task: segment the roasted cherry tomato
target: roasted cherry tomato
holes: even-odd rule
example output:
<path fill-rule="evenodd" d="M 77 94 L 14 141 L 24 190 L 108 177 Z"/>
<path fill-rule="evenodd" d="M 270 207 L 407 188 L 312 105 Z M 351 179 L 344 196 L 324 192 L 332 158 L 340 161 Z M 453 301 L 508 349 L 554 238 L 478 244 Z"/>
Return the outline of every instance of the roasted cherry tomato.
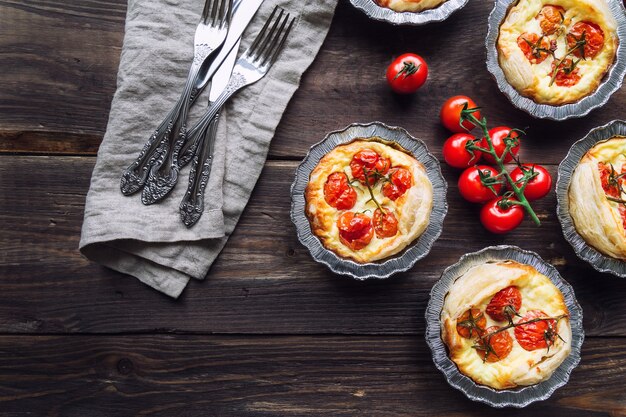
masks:
<path fill-rule="evenodd" d="M 353 250 L 359 250 L 367 246 L 373 237 L 374 233 L 370 217 L 362 213 L 344 212 L 337 221 L 339 232 L 340 241 L 345 245 Z"/>
<path fill-rule="evenodd" d="M 398 231 L 398 222 L 395 216 L 389 209 L 383 208 L 384 214 L 380 209 L 376 209 L 374 213 L 373 220 L 374 228 L 376 236 L 381 239 L 386 238 L 392 237 L 396 235 Z"/>
<path fill-rule="evenodd" d="M 484 361 L 492 363 L 505 359 L 511 351 L 513 346 L 513 342 L 512 338 L 507 330 L 498 331 L 502 328 L 497 326 L 493 326 L 486 329 L 483 336 L 479 340 L 476 350 L 479 355 Z"/>
<path fill-rule="evenodd" d="M 357 179 L 362 183 L 365 184 L 365 176 L 367 172 L 369 185 L 374 185 L 378 179 L 380 175 L 384 175 L 389 171 L 390 165 L 390 159 L 381 157 L 376 151 L 369 149 L 363 149 L 354 155 L 350 164 L 352 176 Z"/>
<path fill-rule="evenodd" d="M 524 211 L 522 207 L 518 205 L 512 205 L 508 207 L 504 207 L 501 202 L 503 198 L 497 198 L 485 204 L 482 208 L 480 214 L 480 218 L 481 222 L 486 229 L 493 233 L 500 234 L 510 232 L 520 225 L 524 217 Z"/>
<path fill-rule="evenodd" d="M 486 318 L 480 310 L 476 308 L 471 308 L 462 314 L 457 320 L 456 330 L 461 337 L 470 338 L 478 337 L 482 335 L 487 323 Z"/>
<path fill-rule="evenodd" d="M 466 144 L 474 142 L 475 138 L 471 135 L 467 133 L 458 133 L 449 137 L 445 142 L 443 146 L 443 157 L 447 164 L 455 168 L 464 169 L 476 164 L 480 160 L 482 152 L 478 150 L 470 151 L 466 148 Z"/>
<path fill-rule="evenodd" d="M 350 209 L 355 205 L 357 198 L 357 193 L 350 185 L 346 174 L 342 172 L 334 172 L 328 176 L 326 183 L 324 185 L 324 197 L 326 202 L 331 206 L 339 210 L 346 210 Z"/>
<path fill-rule="evenodd" d="M 382 192 L 384 196 L 394 201 L 405 193 L 412 185 L 413 178 L 411 172 L 404 168 L 393 168 L 389 177 L 389 181 L 384 183 L 382 188 Z"/>
<path fill-rule="evenodd" d="M 483 203 L 495 198 L 501 190 L 502 186 L 494 177 L 498 175 L 498 171 L 493 167 L 485 165 L 481 165 L 468 168 L 460 175 L 458 182 L 459 191 L 462 197 L 468 201 L 475 203 Z M 491 183 L 494 191 L 484 184 L 481 175 L 486 183 Z"/>
<path fill-rule="evenodd" d="M 526 350 L 530 351 L 543 348 L 547 348 L 553 345 L 557 337 L 557 325 L 556 320 L 550 319 L 542 310 L 531 310 L 524 315 L 516 324 L 514 332 L 516 338 L 521 347 Z M 542 321 L 541 318 L 547 318 Z"/>
<path fill-rule="evenodd" d="M 580 81 L 581 77 L 579 70 L 576 63 L 571 58 L 567 58 L 562 61 L 558 61 L 559 69 L 556 73 L 554 80 L 557 86 L 564 87 L 570 87 L 576 85 Z M 551 74 L 554 73 L 557 63 L 557 61 L 553 61 L 551 65 Z"/>
<path fill-rule="evenodd" d="M 537 175 L 528 181 L 523 193 L 527 200 L 532 201 L 542 198 L 549 193 L 552 183 L 552 178 L 550 174 L 543 166 L 532 164 L 523 164 L 521 170 L 519 166 L 513 170 L 510 175 L 514 182 L 520 181 L 524 176 L 525 172 L 537 174 Z M 521 186 L 520 182 L 517 186 Z"/>
<path fill-rule="evenodd" d="M 534 33 L 527 32 L 520 35 L 517 40 L 517 44 L 530 63 L 535 64 L 539 64 L 545 60 L 550 54 L 550 41 L 543 36 L 540 36 Z"/>
<path fill-rule="evenodd" d="M 562 24 L 564 20 L 564 8 L 560 6 L 550 5 L 545 5 L 536 17 L 539 21 L 540 26 L 544 35 L 550 35 L 558 31 Z"/>
<path fill-rule="evenodd" d="M 573 54 L 577 57 L 586 59 L 595 57 L 601 50 L 604 44 L 604 34 L 601 28 L 597 24 L 586 21 L 579 21 L 570 30 L 566 37 L 568 48 L 571 50 L 584 41 L 584 47 L 575 49 Z"/>
<path fill-rule="evenodd" d="M 470 97 L 459 95 L 458 96 L 454 96 L 448 99 L 443 105 L 440 112 L 440 119 L 445 128 L 456 133 L 463 133 L 471 130 L 476 126 L 468 120 L 465 120 L 461 128 L 460 121 L 461 111 L 466 104 L 468 109 L 478 108 L 476 104 Z M 473 116 L 480 121 L 481 117 L 480 111 L 473 112 Z"/>
<path fill-rule="evenodd" d="M 516 143 L 504 157 L 503 163 L 507 163 L 511 161 L 513 157 L 518 155 L 520 146 L 520 139 L 518 133 L 510 128 L 505 126 L 499 126 L 489 130 L 489 135 L 495 150 L 498 157 L 501 158 L 506 148 L 505 137 L 510 136 L 510 140 L 514 140 Z M 483 156 L 486 162 L 493 164 L 497 163 L 496 162 L 492 155 L 485 153 Z M 490 149 L 485 137 L 480 141 L 480 146 L 486 149 Z"/>
<path fill-rule="evenodd" d="M 620 175 L 626 174 L 626 166 L 622 167 L 621 173 L 616 172 L 612 166 L 603 162 L 598 162 L 598 168 L 602 186 L 604 191 L 607 196 L 617 199 L 621 199 L 621 192 L 620 187 L 615 180 Z M 622 224 L 625 230 L 626 228 L 626 208 L 623 204 L 619 204 L 618 209 L 620 215 L 622 219 Z M 619 179 L 622 188 L 626 187 L 626 176 Z M 614 176 L 613 180 L 610 179 Z"/>
<path fill-rule="evenodd" d="M 393 91 L 400 94 L 408 94 L 413 93 L 419 89 L 426 81 L 428 74 L 428 67 L 423 58 L 416 54 L 410 53 L 406 53 L 396 58 L 388 67 L 386 73 L 386 79 Z"/>
<path fill-rule="evenodd" d="M 492 298 L 486 308 L 486 312 L 494 321 L 508 321 L 513 319 L 521 307 L 522 303 L 522 298 L 521 293 L 517 287 L 513 286 L 509 286 L 497 292 Z"/>

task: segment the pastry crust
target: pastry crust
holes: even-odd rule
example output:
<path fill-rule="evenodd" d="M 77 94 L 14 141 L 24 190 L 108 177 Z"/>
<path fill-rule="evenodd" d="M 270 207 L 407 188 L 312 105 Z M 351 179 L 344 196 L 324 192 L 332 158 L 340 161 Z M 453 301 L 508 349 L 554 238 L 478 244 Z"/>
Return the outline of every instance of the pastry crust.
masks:
<path fill-rule="evenodd" d="M 378 5 L 399 12 L 419 12 L 425 10 L 436 8 L 447 0 L 374 0 Z"/>
<path fill-rule="evenodd" d="M 461 337 L 456 330 L 457 319 L 470 308 L 479 308 L 483 313 L 491 298 L 499 291 L 510 286 L 517 286 L 522 296 L 522 303 L 518 313 L 522 316 L 531 310 L 541 310 L 549 317 L 557 317 L 569 314 L 562 294 L 550 280 L 531 266 L 508 260 L 481 264 L 472 268 L 456 280 L 446 296 L 441 315 L 443 341 L 448 347 L 451 359 L 463 373 L 479 384 L 486 385 L 496 389 L 505 389 L 536 384 L 550 377 L 571 351 L 571 328 L 568 316 L 557 321 L 557 329 L 558 335 L 550 349 L 541 348 L 529 351 L 521 347 L 515 337 L 513 328 L 506 330 L 513 340 L 513 347 L 508 356 L 496 362 L 484 362 L 474 348 L 476 340 Z M 495 325 L 504 326 L 507 322 L 496 322 L 486 314 L 487 327 Z"/>
<path fill-rule="evenodd" d="M 433 202 L 433 188 L 422 164 L 409 154 L 384 143 L 384 139 L 376 138 L 358 139 L 348 144 L 338 146 L 323 157 L 312 172 L 305 192 L 306 214 L 310 222 L 312 231 L 320 240 L 323 246 L 344 258 L 348 258 L 360 263 L 372 262 L 389 257 L 401 251 L 423 233 L 428 224 Z M 329 175 L 335 172 L 345 172 L 351 179 L 350 163 L 354 155 L 362 149 L 372 149 L 382 157 L 390 159 L 392 167 L 400 167 L 409 170 L 412 175 L 412 187 L 394 201 L 382 195 L 380 183 L 372 187 L 375 198 L 385 208 L 393 212 L 398 221 L 398 231 L 395 236 L 381 239 L 375 236 L 365 247 L 359 250 L 352 250 L 340 241 L 337 220 L 344 211 L 338 210 L 328 204 L 324 197 L 324 186 Z M 369 192 L 365 186 L 361 186 L 357 192 L 357 200 L 355 206 L 348 211 L 372 213 L 377 207 L 370 199 Z"/>
<path fill-rule="evenodd" d="M 499 62 L 507 80 L 519 93 L 540 104 L 559 105 L 576 102 L 595 91 L 614 61 L 618 44 L 617 23 L 605 0 L 519 0 L 509 11 L 500 29 L 497 45 Z M 532 33 L 542 36 L 542 29 L 536 17 L 545 5 L 558 6 L 564 8 L 562 29 L 556 33 L 543 36 L 547 41 L 556 41 L 555 59 L 564 58 L 568 47 L 564 35 L 578 22 L 590 22 L 599 26 L 604 34 L 604 45 L 596 56 L 581 60 L 576 65 L 580 80 L 573 86 L 560 86 L 551 82 L 553 73 L 552 66 L 554 59 L 549 56 L 541 63 L 533 64 L 525 56 L 517 42 L 522 33 Z"/>
<path fill-rule="evenodd" d="M 626 168 L 626 138 L 617 136 L 598 143 L 585 154 L 573 173 L 569 188 L 569 210 L 576 230 L 586 242 L 605 255 L 619 259 L 626 260 L 626 233 L 619 207 L 624 205 L 607 199 L 607 195 L 603 187 L 599 167 L 599 163 L 611 164 L 618 175 Z M 625 199 L 626 195 L 622 193 L 620 198 Z"/>

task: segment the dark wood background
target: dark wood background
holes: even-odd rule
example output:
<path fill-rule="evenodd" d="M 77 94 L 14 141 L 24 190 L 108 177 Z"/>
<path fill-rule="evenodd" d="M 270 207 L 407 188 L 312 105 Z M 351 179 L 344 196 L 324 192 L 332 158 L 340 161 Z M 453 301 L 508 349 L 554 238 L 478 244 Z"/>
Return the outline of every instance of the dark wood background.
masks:
<path fill-rule="evenodd" d="M 403 127 L 425 141 L 438 158 L 447 134 L 437 121 L 438 108 L 448 96 L 461 93 L 475 97 L 493 125 L 505 124 L 529 129 L 522 153 L 523 160 L 546 164 L 553 174 L 571 144 L 594 127 L 625 116 L 626 88 L 616 92 L 606 106 L 584 118 L 559 123 L 534 119 L 516 109 L 500 94 L 485 68 L 486 19 L 494 1 L 474 0 L 444 23 L 418 27 L 396 27 L 370 20 L 344 0 L 340 0 L 327 40 L 291 102 L 274 139 L 267 164 L 234 235 L 204 282 L 192 282 L 179 300 L 171 300 L 135 280 L 85 260 L 77 251 L 85 197 L 97 150 L 106 127 L 123 37 L 126 3 L 122 0 L 0 0 L 0 416 L 413 416 L 626 416 L 626 280 L 597 272 L 577 258 L 564 239 L 556 217 L 554 192 L 536 206 L 544 225 L 538 229 L 528 221 L 511 234 L 500 238 L 484 231 L 477 220 L 478 208 L 462 201 L 456 190 L 456 171 L 443 167 L 449 186 L 449 210 L 443 233 L 430 254 L 410 271 L 384 281 L 360 283 L 334 274 L 315 262 L 297 240 L 289 216 L 289 187 L 296 167 L 310 146 L 329 132 L 353 123 L 377 120 Z M 567 384 L 546 401 L 518 410 L 501 411 L 473 402 L 448 385 L 432 363 L 424 338 L 424 312 L 430 289 L 445 268 L 467 252 L 498 243 L 514 244 L 535 251 L 552 263 L 573 286 L 584 311 L 585 340 L 581 363 Z M 419 52 L 430 65 L 430 79 L 418 95 L 402 98 L 392 95 L 383 78 L 384 70 L 393 57 L 406 51 Z"/>

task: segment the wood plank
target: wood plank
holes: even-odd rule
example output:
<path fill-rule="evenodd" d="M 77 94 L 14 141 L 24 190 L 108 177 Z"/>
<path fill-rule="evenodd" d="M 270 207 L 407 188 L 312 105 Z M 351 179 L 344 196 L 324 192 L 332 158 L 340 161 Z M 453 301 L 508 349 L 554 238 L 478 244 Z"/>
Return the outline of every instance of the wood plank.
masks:
<path fill-rule="evenodd" d="M 97 417 L 119 415 L 164 416 L 322 416 L 500 416 L 503 412 L 468 400 L 463 394 L 449 386 L 432 362 L 430 351 L 421 337 L 230 337 L 208 336 L 160 336 L 147 335 L 122 337 L 102 336 L 43 337 L 27 336 L 0 336 L 0 416 L 7 417 L 32 415 Z M 552 398 L 521 410 L 506 412 L 519 416 L 617 417 L 626 415 L 623 380 L 626 363 L 626 339 L 588 339 L 583 346 L 582 363 L 574 371 L 568 384 L 555 392 Z"/>
<path fill-rule="evenodd" d="M 85 197 L 94 160 L 80 157 L 26 157 L 4 156 L 0 158 L 0 266 L 0 333 L 104 333 L 137 332 L 262 333 L 422 334 L 424 330 L 424 312 L 431 288 L 445 268 L 465 253 L 494 244 L 513 244 L 535 251 L 552 262 L 573 285 L 584 311 L 586 333 L 590 335 L 626 336 L 626 281 L 596 272 L 578 259 L 563 238 L 554 214 L 555 198 L 551 195 L 536 206 L 545 223 L 539 230 L 528 222 L 508 236 L 498 237 L 484 232 L 477 219 L 477 208 L 462 201 L 452 185 L 449 194 L 450 210 L 444 226 L 444 233 L 429 255 L 408 272 L 384 281 L 360 282 L 333 274 L 312 260 L 305 248 L 299 244 L 289 217 L 290 203 L 289 190 L 296 164 L 292 162 L 270 162 L 264 171 L 239 226 L 204 282 L 192 282 L 179 301 L 173 301 L 131 278 L 101 267 L 81 257 L 77 250 Z M 456 174 L 445 168 L 445 175 L 451 183 L 455 181 Z"/>
<path fill-rule="evenodd" d="M 270 158 L 301 159 L 310 146 L 323 138 L 327 132 L 343 128 L 351 123 L 377 120 L 404 127 L 427 143 L 430 149 L 439 157 L 441 144 L 449 134 L 438 124 L 438 108 L 449 95 L 469 94 L 483 106 L 492 126 L 505 124 L 528 129 L 529 138 L 522 157 L 540 163 L 557 163 L 564 157 L 569 146 L 592 128 L 623 117 L 626 89 L 618 91 L 603 109 L 595 111 L 585 118 L 558 123 L 536 120 L 513 107 L 497 88 L 486 69 L 483 41 L 486 33 L 486 19 L 492 7 L 492 2 L 472 2 L 446 22 L 422 27 L 400 27 L 372 21 L 345 1 L 339 3 L 329 35 L 318 57 L 303 79 L 282 120 L 270 151 Z M 72 154 L 94 154 L 105 130 L 109 104 L 115 89 L 115 78 L 122 41 L 125 1 L 110 0 L 105 4 L 83 0 L 69 4 L 61 1 L 31 2 L 18 1 L 0 2 L 0 13 L 10 22 L 0 39 L 0 49 L 9 53 L 0 54 L 0 64 L 5 68 L 3 89 L 0 93 L 0 152 Z M 398 98 L 391 93 L 384 80 L 384 70 L 393 57 L 406 51 L 421 53 L 430 65 L 430 79 L 418 95 Z M 472 27 L 471 37 L 463 28 Z M 32 40 L 33 30 L 41 35 Z M 73 42 L 76 37 L 90 42 Z M 32 88 L 23 89 L 25 83 Z"/>

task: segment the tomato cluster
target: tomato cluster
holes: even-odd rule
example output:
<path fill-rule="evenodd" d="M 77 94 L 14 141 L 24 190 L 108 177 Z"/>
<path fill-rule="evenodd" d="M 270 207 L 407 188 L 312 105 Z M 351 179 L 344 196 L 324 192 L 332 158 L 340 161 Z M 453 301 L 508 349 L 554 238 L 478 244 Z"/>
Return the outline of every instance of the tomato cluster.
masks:
<path fill-rule="evenodd" d="M 325 202 L 339 211 L 343 211 L 337 220 L 340 242 L 354 251 L 362 249 L 370 243 L 374 236 L 380 239 L 390 238 L 398 234 L 398 221 L 393 211 L 384 207 L 373 197 L 372 188 L 380 184 L 382 194 L 389 199 L 394 201 L 406 193 L 412 185 L 413 179 L 412 174 L 407 169 L 400 167 L 392 167 L 390 159 L 383 157 L 373 150 L 366 148 L 353 155 L 349 166 L 352 180 L 345 171 L 337 171 L 328 175 L 323 190 Z M 357 191 L 362 192 L 368 192 L 363 187 L 367 188 L 376 207 L 372 216 L 362 212 L 348 211 L 355 207 L 358 199 Z"/>
<path fill-rule="evenodd" d="M 480 112 L 475 102 L 467 96 L 454 96 L 446 101 L 441 108 L 440 117 L 442 124 L 449 130 L 455 133 L 446 140 L 443 146 L 443 156 L 446 163 L 452 167 L 463 170 L 458 181 L 460 195 L 469 202 L 483 204 L 480 214 L 480 221 L 488 231 L 495 233 L 506 233 L 516 228 L 523 221 L 525 208 L 532 211 L 528 202 L 542 198 L 549 193 L 552 185 L 551 175 L 544 167 L 536 164 L 521 164 L 518 158 L 521 142 L 520 131 L 504 126 L 487 129 L 485 118 L 481 119 Z M 478 124 L 485 131 L 479 138 L 469 133 Z M 510 172 L 504 167 L 508 162 L 518 165 Z M 516 195 L 515 187 L 523 197 Z"/>
<path fill-rule="evenodd" d="M 457 318 L 456 330 L 461 337 L 469 339 L 476 339 L 475 349 L 478 355 L 486 362 L 497 362 L 507 357 L 512 350 L 514 341 L 508 329 L 513 328 L 513 333 L 517 342 L 524 350 L 531 351 L 552 346 L 558 337 L 557 328 L 557 319 L 549 317 L 541 310 L 530 310 L 520 317 L 519 312 L 522 305 L 522 294 L 517 286 L 509 286 L 496 293 L 489 302 L 484 312 L 477 308 L 470 308 Z M 506 323 L 507 324 L 487 327 L 487 319 L 485 315 L 489 316 L 493 321 Z"/>

